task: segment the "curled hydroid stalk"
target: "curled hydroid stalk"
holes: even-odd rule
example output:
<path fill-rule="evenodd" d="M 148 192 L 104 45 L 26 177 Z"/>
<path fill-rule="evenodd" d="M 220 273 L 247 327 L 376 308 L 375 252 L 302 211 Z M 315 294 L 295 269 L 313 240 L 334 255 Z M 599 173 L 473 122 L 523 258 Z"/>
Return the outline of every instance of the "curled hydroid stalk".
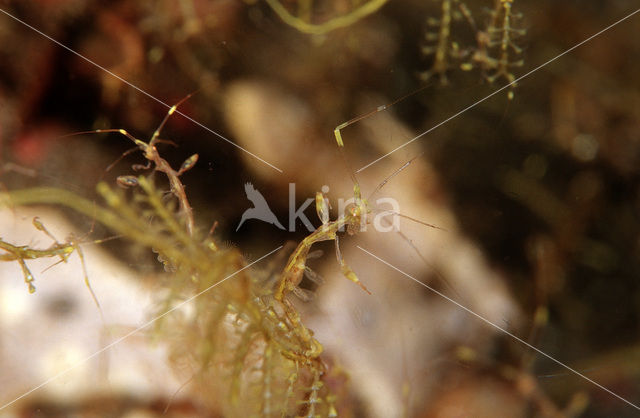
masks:
<path fill-rule="evenodd" d="M 311 21 L 313 4 L 313 0 L 298 0 L 298 9 L 294 12 L 288 10 L 280 0 L 266 0 L 271 9 L 287 24 L 301 32 L 316 35 L 322 35 L 337 29 L 349 26 L 357 22 L 361 19 L 375 12 L 387 3 L 388 0 L 367 0 L 361 4 L 356 2 L 354 8 L 347 12 L 318 23 Z M 345 5 L 339 5 L 339 9 Z"/>

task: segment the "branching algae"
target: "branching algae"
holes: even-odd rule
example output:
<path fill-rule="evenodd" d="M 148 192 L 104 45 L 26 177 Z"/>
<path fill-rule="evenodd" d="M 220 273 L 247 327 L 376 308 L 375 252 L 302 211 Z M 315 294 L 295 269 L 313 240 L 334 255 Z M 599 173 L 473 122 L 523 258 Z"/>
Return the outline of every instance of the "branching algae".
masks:
<path fill-rule="evenodd" d="M 189 157 L 179 170 L 174 170 L 159 154 L 156 148 L 159 132 L 166 120 L 176 110 L 174 105 L 148 143 L 135 138 L 123 130 L 109 130 L 126 136 L 136 144 L 154 170 L 167 176 L 172 198 L 167 200 L 164 191 L 154 183 L 151 176 L 120 176 L 117 183 L 133 188 L 128 192 L 101 182 L 96 186 L 105 203 L 101 205 L 66 190 L 54 188 L 36 188 L 12 191 L 0 194 L 2 204 L 14 206 L 40 204 L 65 206 L 97 221 L 119 236 L 156 253 L 165 270 L 162 280 L 166 295 L 154 313 L 157 336 L 171 342 L 171 361 L 178 367 L 188 364 L 190 369 L 195 371 L 192 381 L 208 401 L 227 416 L 337 416 L 335 391 L 328 379 L 329 369 L 320 356 L 324 348 L 313 336 L 313 331 L 305 327 L 296 309 L 287 297 L 297 284 L 291 278 L 297 274 L 289 264 L 281 274 L 247 269 L 248 263 L 238 249 L 222 247 L 210 234 L 204 233 L 197 228 L 179 176 L 195 164 L 197 156 Z M 41 249 L 11 244 L 0 239 L 0 260 L 20 263 L 30 292 L 35 291 L 34 278 L 27 266 L 27 260 L 46 257 L 58 257 L 63 261 L 75 251 L 81 254 L 81 243 L 73 239 L 65 243 L 56 242 L 48 248 Z M 174 308 L 189 299 L 193 307 L 189 312 Z M 46 229 L 35 219 L 33 225 L 46 233 Z M 291 258 L 300 253 L 300 246 Z"/>

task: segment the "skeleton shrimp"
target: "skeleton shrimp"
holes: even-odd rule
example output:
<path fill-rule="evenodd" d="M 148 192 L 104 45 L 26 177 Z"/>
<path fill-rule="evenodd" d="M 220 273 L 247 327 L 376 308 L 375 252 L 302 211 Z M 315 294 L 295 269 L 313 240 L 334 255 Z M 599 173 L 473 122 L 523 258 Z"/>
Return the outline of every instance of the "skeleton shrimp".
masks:
<path fill-rule="evenodd" d="M 362 230 L 370 223 L 370 215 L 372 211 L 369 201 L 374 194 L 387 184 L 389 180 L 405 169 L 421 155 L 419 155 L 409 160 L 383 180 L 374 190 L 368 198 L 362 198 L 360 187 L 354 173 L 350 169 L 350 175 L 354 185 L 354 203 L 347 208 L 346 214 L 342 214 L 334 221 L 329 221 L 329 205 L 328 200 L 322 192 L 317 192 L 315 197 L 316 209 L 318 216 L 322 222 L 321 226 L 301 241 L 290 257 L 283 271 L 281 279 L 275 294 L 275 299 L 282 302 L 286 293 L 293 292 L 298 295 L 301 293 L 298 286 L 302 280 L 304 274 L 313 275 L 312 271 L 305 265 L 312 246 L 317 242 L 334 240 L 336 257 L 341 268 L 342 274 L 349 280 L 360 286 L 367 293 L 372 294 L 345 261 L 340 250 L 338 233 L 346 229 L 347 235 L 353 235 Z M 339 148 L 344 158 L 343 150 L 344 144 L 340 130 L 373 114 L 385 110 L 406 97 L 405 96 L 388 105 L 380 106 L 373 111 L 345 122 L 337 126 L 334 131 L 334 135 Z M 413 218 L 394 211 L 387 211 L 387 214 L 402 217 L 432 228 L 442 229 L 436 226 Z M 420 89 L 410 94 L 414 94 L 423 89 Z M 407 239 L 402 233 L 402 238 Z"/>
<path fill-rule="evenodd" d="M 106 171 L 108 171 L 118 162 L 124 157 L 130 153 L 138 150 L 142 152 L 147 161 L 147 165 L 142 165 L 138 164 L 133 166 L 133 170 L 145 170 L 151 168 L 151 163 L 154 163 L 154 170 L 165 174 L 169 182 L 171 193 L 178 199 L 182 216 L 186 225 L 187 232 L 189 236 L 193 236 L 195 229 L 195 223 L 193 215 L 193 211 L 188 201 L 184 186 L 179 179 L 180 176 L 194 167 L 199 158 L 198 154 L 193 154 L 184 161 L 179 169 L 175 170 L 158 152 L 156 145 L 162 142 L 173 142 L 163 140 L 159 138 L 161 131 L 169 119 L 175 112 L 181 104 L 190 99 L 193 94 L 192 92 L 171 107 L 158 127 L 154 132 L 148 143 L 136 138 L 124 129 L 99 129 L 92 131 L 79 132 L 66 136 L 94 133 L 118 133 L 130 139 L 137 146 L 123 153 L 121 157 L 107 167 Z M 122 175 L 117 178 L 118 184 L 124 188 L 138 186 L 138 180 L 136 176 L 128 175 Z"/>
<path fill-rule="evenodd" d="M 51 234 L 38 217 L 34 217 L 32 221 L 33 226 L 53 240 L 53 244 L 46 248 L 33 248 L 27 245 L 15 245 L 5 241 L 0 238 L 0 247 L 5 253 L 0 255 L 0 261 L 15 261 L 20 265 L 29 293 L 35 293 L 36 289 L 34 284 L 35 278 L 28 266 L 25 260 L 33 260 L 43 258 L 59 257 L 59 260 L 50 267 L 52 267 L 60 263 L 67 263 L 69 258 L 74 251 L 77 253 L 82 267 L 85 285 L 89 291 L 96 306 L 102 315 L 101 307 L 97 297 L 91 286 L 88 276 L 85 261 L 84 254 L 80 246 L 81 242 L 77 237 L 71 234 L 65 242 L 60 242 Z M 92 241 L 93 244 L 100 244 L 113 238 L 107 238 L 105 239 Z"/>

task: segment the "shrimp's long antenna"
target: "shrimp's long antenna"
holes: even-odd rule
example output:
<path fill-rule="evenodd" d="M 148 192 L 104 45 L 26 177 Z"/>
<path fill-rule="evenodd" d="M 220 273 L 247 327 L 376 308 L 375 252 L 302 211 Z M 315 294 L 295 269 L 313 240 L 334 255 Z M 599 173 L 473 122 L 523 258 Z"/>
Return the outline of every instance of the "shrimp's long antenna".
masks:
<path fill-rule="evenodd" d="M 342 123 L 334 129 L 334 135 L 340 151 L 340 153 L 349 171 L 350 176 L 354 184 L 354 191 L 355 197 L 359 200 L 361 196 L 360 187 L 354 171 L 349 163 L 344 150 L 344 142 L 340 131 L 345 128 L 351 125 L 369 117 L 375 114 L 386 110 L 409 97 L 415 95 L 428 87 L 430 85 L 425 85 L 396 99 L 388 104 L 382 105 L 373 110 Z M 385 180 L 385 183 L 391 177 L 398 173 L 395 173 Z M 378 190 L 385 184 L 380 184 L 376 190 Z M 397 171 L 401 171 L 403 168 Z"/>
<path fill-rule="evenodd" d="M 164 117 L 162 121 L 156 130 L 155 130 L 149 143 L 152 147 L 157 140 L 159 136 L 161 131 L 164 127 L 168 120 L 171 116 L 177 109 L 180 106 L 186 101 L 190 99 L 198 90 L 190 93 L 180 100 L 180 101 L 173 105 Z"/>
<path fill-rule="evenodd" d="M 184 97 L 170 108 L 157 128 L 154 132 L 149 143 L 144 145 L 148 145 L 159 141 L 158 138 L 162 129 L 163 129 L 169 119 L 177 109 L 180 106 L 198 92 L 198 90 L 190 93 Z M 61 139 L 88 134 L 105 133 L 120 133 L 125 135 L 139 146 L 139 140 L 131 135 L 124 134 L 122 129 L 113 128 L 115 129 L 101 129 L 82 131 L 66 134 L 55 137 L 55 139 Z M 139 148 L 133 148 L 135 149 L 128 150 L 119 158 L 108 166 L 107 171 L 108 171 L 125 156 Z M 171 141 L 161 141 L 163 142 L 167 142 L 171 143 Z"/>
<path fill-rule="evenodd" d="M 361 200 L 361 195 L 359 183 L 356 177 L 355 172 L 351 166 L 345 153 L 344 148 L 340 147 L 339 152 L 348 171 L 352 181 L 354 185 L 354 194 L 357 201 Z"/>
<path fill-rule="evenodd" d="M 369 200 L 380 190 L 394 177 L 404 170 L 414 161 L 425 154 L 422 152 L 415 156 L 406 162 L 387 177 L 377 186 L 369 196 L 367 200 Z M 446 231 L 446 229 L 437 226 L 417 219 L 403 214 L 395 211 L 389 210 L 387 213 L 407 219 L 425 226 L 437 229 Z"/>
<path fill-rule="evenodd" d="M 408 244 L 421 260 L 425 266 L 427 266 L 433 273 L 438 281 L 443 285 L 459 299 L 457 300 L 463 300 L 463 298 L 450 281 L 446 279 L 444 275 L 438 270 L 434 264 L 430 262 L 409 237 L 400 230 L 394 231 Z M 383 216 L 382 220 L 388 224 L 386 225 L 391 225 L 391 222 L 384 217 Z M 432 225 L 427 225 L 435 228 L 442 229 Z M 391 210 L 387 213 L 393 213 Z M 421 223 L 420 221 L 417 222 Z"/>
<path fill-rule="evenodd" d="M 372 115 L 386 110 L 409 97 L 414 95 L 429 87 L 429 84 L 423 86 L 396 99 L 388 104 L 383 105 L 379 106 L 375 109 L 364 114 L 351 119 L 337 126 L 334 130 L 334 135 L 339 147 L 344 147 L 344 143 L 340 131 L 345 128 L 351 125 L 369 117 Z"/>
<path fill-rule="evenodd" d="M 390 181 L 394 177 L 409 166 L 413 161 L 420 157 L 424 155 L 424 152 L 421 153 L 412 158 L 397 169 L 383 180 L 373 191 L 369 196 L 368 199 L 370 199 Z"/>
<path fill-rule="evenodd" d="M 446 229 L 433 224 L 428 223 L 414 218 L 400 213 L 395 211 L 389 210 L 384 212 L 394 215 L 417 223 L 425 226 L 444 231 L 448 231 Z"/>

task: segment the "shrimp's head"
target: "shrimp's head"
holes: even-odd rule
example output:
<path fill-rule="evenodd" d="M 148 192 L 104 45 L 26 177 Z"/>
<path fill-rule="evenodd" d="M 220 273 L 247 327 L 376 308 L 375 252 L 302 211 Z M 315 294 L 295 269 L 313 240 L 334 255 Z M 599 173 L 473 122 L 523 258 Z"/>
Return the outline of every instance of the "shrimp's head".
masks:
<path fill-rule="evenodd" d="M 354 186 L 354 203 L 346 208 L 352 220 L 347 226 L 347 233 L 351 235 L 366 229 L 366 225 L 370 222 L 368 215 L 372 212 L 369 206 L 367 199 L 362 199 L 359 186 L 356 182 Z"/>

